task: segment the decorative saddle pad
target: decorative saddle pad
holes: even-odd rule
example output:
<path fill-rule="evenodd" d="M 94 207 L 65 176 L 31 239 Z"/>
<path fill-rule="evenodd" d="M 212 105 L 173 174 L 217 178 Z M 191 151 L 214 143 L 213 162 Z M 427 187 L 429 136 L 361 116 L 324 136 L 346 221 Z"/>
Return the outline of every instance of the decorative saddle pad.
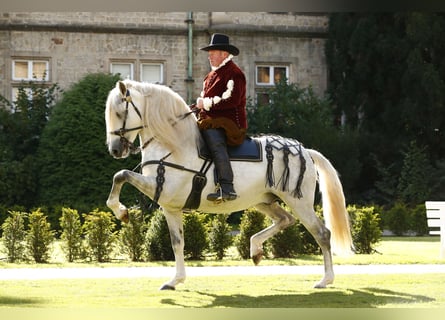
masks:
<path fill-rule="evenodd" d="M 238 146 L 228 146 L 228 153 L 231 161 L 261 162 L 263 160 L 262 153 L 262 146 L 260 141 L 254 138 L 247 137 L 242 144 Z M 205 159 L 211 159 L 209 151 L 206 144 L 203 139 L 202 139 L 200 144 L 198 148 L 198 153 L 200 158 Z"/>

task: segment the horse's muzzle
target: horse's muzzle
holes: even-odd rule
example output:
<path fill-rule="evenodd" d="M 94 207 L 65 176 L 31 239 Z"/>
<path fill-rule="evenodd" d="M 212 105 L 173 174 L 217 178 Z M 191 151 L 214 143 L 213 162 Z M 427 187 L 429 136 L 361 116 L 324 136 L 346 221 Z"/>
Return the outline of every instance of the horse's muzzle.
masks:
<path fill-rule="evenodd" d="M 128 144 L 123 141 L 121 140 L 123 139 L 113 139 L 108 145 L 108 150 L 110 154 L 110 155 L 117 159 L 124 158 L 128 157 L 129 153 L 129 151 Z"/>

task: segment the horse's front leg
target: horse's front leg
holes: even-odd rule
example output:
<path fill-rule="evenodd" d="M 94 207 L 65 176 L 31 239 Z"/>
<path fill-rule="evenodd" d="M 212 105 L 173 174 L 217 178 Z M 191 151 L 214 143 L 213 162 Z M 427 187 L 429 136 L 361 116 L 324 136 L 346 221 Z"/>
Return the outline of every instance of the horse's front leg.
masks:
<path fill-rule="evenodd" d="M 168 282 L 167 282 L 160 287 L 160 290 L 175 290 L 176 285 L 185 281 L 186 276 L 185 272 L 184 255 L 184 238 L 183 227 L 182 212 L 169 212 L 164 209 L 164 215 L 165 215 L 169 230 L 172 246 L 175 258 L 176 273 L 174 277 Z"/>
<path fill-rule="evenodd" d="M 119 196 L 122 188 L 125 183 L 130 183 L 140 191 L 145 194 L 149 196 L 150 192 L 150 185 L 147 177 L 143 176 L 140 174 L 127 170 L 121 170 L 114 175 L 112 187 L 107 201 L 107 205 L 113 212 L 116 218 L 124 222 L 128 222 L 128 211 L 125 205 L 120 203 Z"/>
<path fill-rule="evenodd" d="M 124 205 L 120 203 L 119 198 L 121 190 L 125 182 L 127 182 L 128 176 L 128 170 L 121 170 L 114 175 L 113 180 L 113 184 L 109 195 L 106 203 L 108 207 L 112 210 L 117 219 L 121 220 L 125 222 L 128 221 L 128 210 Z"/>

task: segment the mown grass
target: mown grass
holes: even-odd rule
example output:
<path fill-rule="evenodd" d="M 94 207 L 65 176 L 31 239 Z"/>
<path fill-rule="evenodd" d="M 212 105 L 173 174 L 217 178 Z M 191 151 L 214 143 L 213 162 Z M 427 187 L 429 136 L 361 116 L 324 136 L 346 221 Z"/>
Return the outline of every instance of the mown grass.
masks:
<path fill-rule="evenodd" d="M 335 284 L 325 289 L 312 289 L 312 284 L 320 277 L 315 275 L 307 276 L 292 275 L 266 276 L 190 277 L 184 285 L 179 285 L 176 291 L 157 291 L 162 279 L 151 278 L 62 280 L 18 281 L 0 281 L 0 307 L 72 308 L 103 308 L 107 307 L 132 308 L 176 308 L 180 307 L 205 308 L 384 308 L 405 307 L 428 308 L 445 306 L 445 274 L 432 274 L 418 275 L 338 275 Z"/>
<path fill-rule="evenodd" d="M 334 264 L 356 264 L 360 265 L 373 264 L 440 264 L 445 263 L 445 259 L 439 259 L 440 240 L 439 237 L 383 237 L 382 241 L 376 245 L 376 252 L 372 254 L 358 254 L 346 257 L 334 256 Z M 31 262 L 25 263 L 9 263 L 0 260 L 0 268 L 24 268 L 35 267 L 39 268 L 52 267 L 56 266 L 61 267 L 67 266 L 72 267 L 90 267 L 96 265 L 103 267 L 130 266 L 171 266 L 175 263 L 171 261 L 163 262 L 143 262 L 133 263 L 124 257 L 118 260 L 116 259 L 108 263 L 83 262 L 71 263 L 66 262 L 60 249 L 57 243 L 49 264 L 36 264 Z M 252 265 L 252 261 L 248 259 L 244 260 L 239 257 L 235 247 L 231 247 L 227 256 L 221 261 L 215 260 L 213 256 L 207 256 L 205 260 L 197 261 L 186 261 L 187 266 L 248 266 Z M 261 265 L 318 265 L 323 263 L 322 255 L 300 255 L 295 258 L 278 259 L 270 258 L 265 258 L 261 261 Z"/>
<path fill-rule="evenodd" d="M 189 277 L 184 285 L 179 285 L 176 291 L 158 291 L 159 286 L 168 279 L 157 278 L 103 279 L 77 279 L 0 281 L 0 307 L 53 308 L 188 308 L 407 308 L 434 308 L 445 307 L 445 274 L 432 274 L 337 275 L 334 284 L 326 289 L 313 289 L 312 286 L 322 275 L 293 275 L 243 276 Z M 422 263 L 445 263 L 439 256 L 439 238 L 423 237 L 421 238 L 385 238 L 377 248 L 378 253 L 370 255 L 357 255 L 347 258 L 334 257 L 334 264 L 399 264 Z M 302 256 L 294 259 L 266 259 L 261 262 L 266 265 L 290 265 L 323 264 L 320 256 Z M 252 265 L 251 261 L 238 259 L 235 255 L 221 261 L 188 261 L 187 266 L 242 265 Z M 54 263 L 42 265 L 30 264 L 10 264 L 2 262 L 0 268 L 23 267 L 90 267 L 96 264 L 86 263 L 69 264 L 65 263 Z M 171 266 L 173 262 L 153 263 L 139 263 L 115 262 L 100 265 L 101 267 L 116 266 L 155 266 L 166 265 Z"/>

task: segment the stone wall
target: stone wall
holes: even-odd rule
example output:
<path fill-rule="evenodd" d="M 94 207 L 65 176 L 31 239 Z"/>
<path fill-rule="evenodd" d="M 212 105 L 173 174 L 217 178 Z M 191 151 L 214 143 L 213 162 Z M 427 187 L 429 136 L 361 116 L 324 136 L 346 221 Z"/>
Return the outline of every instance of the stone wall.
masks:
<path fill-rule="evenodd" d="M 150 12 L 32 12 L 30 13 L 0 13 L 0 94 L 10 99 L 11 94 L 12 59 L 17 58 L 32 59 L 41 58 L 50 59 L 50 83 L 58 83 L 64 90 L 88 73 L 110 72 L 110 61 L 121 59 L 159 61 L 165 64 L 165 84 L 171 87 L 186 99 L 187 95 L 188 45 L 188 12 L 154 13 Z M 326 90 L 327 76 L 324 48 L 328 19 L 323 15 L 276 14 L 256 12 L 251 13 L 243 12 L 193 12 L 193 70 L 192 95 L 195 99 L 201 91 L 202 79 L 209 70 L 207 54 L 199 49 L 209 43 L 210 35 L 214 32 L 223 32 L 230 35 L 230 41 L 240 49 L 240 55 L 234 59 L 246 73 L 248 85 L 248 94 L 253 97 L 255 90 L 254 79 L 256 63 L 283 63 L 290 66 L 290 82 L 296 82 L 304 86 L 312 85 L 316 92 L 321 94 Z"/>

